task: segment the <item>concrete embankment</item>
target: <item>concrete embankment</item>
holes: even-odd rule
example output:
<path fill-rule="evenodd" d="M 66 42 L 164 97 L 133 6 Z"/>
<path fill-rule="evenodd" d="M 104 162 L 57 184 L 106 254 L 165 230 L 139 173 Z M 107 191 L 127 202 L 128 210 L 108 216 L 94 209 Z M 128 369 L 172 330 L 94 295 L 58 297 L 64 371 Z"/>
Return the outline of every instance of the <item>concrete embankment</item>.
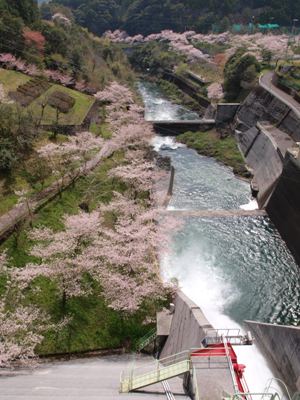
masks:
<path fill-rule="evenodd" d="M 254 177 L 253 184 L 253 188 L 258 191 L 257 197 L 258 203 L 261 208 L 265 206 L 282 172 L 283 164 L 281 155 L 277 152 L 277 147 L 268 135 L 261 129 L 255 126 L 244 132 L 237 132 L 236 135 L 239 145 L 244 155 L 247 164 L 253 172 Z"/>
<path fill-rule="evenodd" d="M 293 393 L 300 390 L 300 360 L 299 356 L 300 352 L 300 327 L 284 326 L 252 321 L 244 321 L 255 337 L 256 342 L 267 357 L 271 361 L 277 372 L 288 386 L 291 393 Z"/>
<path fill-rule="evenodd" d="M 187 79 L 171 71 L 165 70 L 163 74 L 163 78 L 175 84 L 178 88 L 198 102 L 201 107 L 202 107 L 204 111 L 210 104 L 209 100 L 203 96 L 199 94 L 199 87 L 197 84 L 193 84 Z"/>
<path fill-rule="evenodd" d="M 206 335 L 205 331 L 212 328 L 212 326 L 209 322 L 200 308 L 179 290 L 174 301 L 175 309 L 172 320 L 168 337 L 161 353 L 161 358 L 169 356 L 191 348 L 199 348 L 202 341 Z"/>
<path fill-rule="evenodd" d="M 288 245 L 298 264 L 300 265 L 300 161 L 296 159 L 291 153 L 287 152 L 285 156 L 283 167 L 283 171 L 279 179 L 275 189 L 267 205 L 266 210 L 275 225 Z"/>
<path fill-rule="evenodd" d="M 265 207 L 269 215 L 294 256 L 300 264 L 300 199 L 299 195 L 300 179 L 300 163 L 289 155 L 288 149 L 296 147 L 296 141 L 300 140 L 300 118 L 288 104 L 287 100 L 282 100 L 272 92 L 263 87 L 256 87 L 249 95 L 237 111 L 233 125 L 240 148 L 246 160 L 254 175 L 253 186 L 258 193 L 258 202 L 260 207 Z"/>

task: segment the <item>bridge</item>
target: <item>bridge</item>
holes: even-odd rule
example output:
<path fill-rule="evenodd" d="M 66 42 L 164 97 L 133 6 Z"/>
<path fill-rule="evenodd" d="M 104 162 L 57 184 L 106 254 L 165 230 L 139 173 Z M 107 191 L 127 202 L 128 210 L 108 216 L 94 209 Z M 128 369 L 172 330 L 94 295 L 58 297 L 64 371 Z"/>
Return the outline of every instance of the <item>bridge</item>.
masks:
<path fill-rule="evenodd" d="M 185 217 L 209 218 L 216 218 L 237 217 L 252 217 L 267 216 L 267 212 L 263 209 L 251 210 L 235 209 L 233 210 L 163 210 L 162 213 L 170 215 Z"/>
<path fill-rule="evenodd" d="M 199 130 L 203 131 L 208 130 L 215 126 L 215 119 L 207 119 L 203 119 L 195 120 L 159 120 L 147 121 L 153 124 L 155 131 L 161 135 L 168 136 L 174 136 L 178 135 L 187 131 L 199 131 Z"/>

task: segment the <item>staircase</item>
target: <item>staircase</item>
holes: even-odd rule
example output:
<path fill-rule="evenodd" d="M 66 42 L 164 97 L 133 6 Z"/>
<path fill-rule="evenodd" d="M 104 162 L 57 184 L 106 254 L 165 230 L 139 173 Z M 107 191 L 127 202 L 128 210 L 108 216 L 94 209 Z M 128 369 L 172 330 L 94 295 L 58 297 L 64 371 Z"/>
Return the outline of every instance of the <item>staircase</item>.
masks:
<path fill-rule="evenodd" d="M 154 328 L 143 337 L 140 339 L 137 345 L 136 350 L 139 352 L 145 348 L 148 345 L 153 342 L 156 338 L 156 329 Z"/>
<path fill-rule="evenodd" d="M 161 360 L 156 360 L 156 362 L 146 367 L 148 371 L 142 372 L 142 368 L 132 369 L 126 377 L 121 376 L 120 389 L 120 393 L 125 393 L 139 389 L 155 383 L 161 382 L 166 380 L 180 375 L 190 371 L 190 360 L 188 352 L 184 352 Z"/>

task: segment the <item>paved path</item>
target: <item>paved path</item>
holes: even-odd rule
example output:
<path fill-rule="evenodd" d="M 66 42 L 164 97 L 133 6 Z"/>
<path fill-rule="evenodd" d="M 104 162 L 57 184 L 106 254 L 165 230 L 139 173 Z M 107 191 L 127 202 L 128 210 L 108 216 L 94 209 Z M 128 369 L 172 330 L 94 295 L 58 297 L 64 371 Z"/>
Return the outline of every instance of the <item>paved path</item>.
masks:
<path fill-rule="evenodd" d="M 28 217 L 47 202 L 52 199 L 61 191 L 65 189 L 73 182 L 81 176 L 86 174 L 93 170 L 98 165 L 102 159 L 109 157 L 117 148 L 117 146 L 107 142 L 98 153 L 95 157 L 88 161 L 85 165 L 80 167 L 71 173 L 66 175 L 62 178 L 52 184 L 47 188 L 33 197 L 29 199 L 27 203 L 22 203 L 13 207 L 10 211 L 0 217 L 0 240 L 6 237 L 7 234 L 12 231 L 17 224 Z"/>
<path fill-rule="evenodd" d="M 268 72 L 259 77 L 259 85 L 284 103 L 294 111 L 296 115 L 300 118 L 300 103 L 299 103 L 292 97 L 291 96 L 275 86 L 272 82 L 272 77 L 273 79 L 274 73 L 272 72 Z"/>
<path fill-rule="evenodd" d="M 163 213 L 178 216 L 186 217 L 209 218 L 215 218 L 236 217 L 247 217 L 266 216 L 267 214 L 265 210 L 249 210 L 237 209 L 235 210 L 163 210 Z"/>
<path fill-rule="evenodd" d="M 167 400 L 162 384 L 156 384 L 145 388 L 143 392 L 139 392 L 126 394 L 118 394 L 120 375 L 123 370 L 132 366 L 133 355 L 124 355 L 122 356 L 108 356 L 90 359 L 86 359 L 51 363 L 44 364 L 32 371 L 24 370 L 14 375 L 11 371 L 5 376 L 2 371 L 0 375 L 0 396 L 1 400 L 150 400 L 154 399 L 159 400 Z M 185 396 L 182 387 L 182 380 L 179 378 L 175 378 L 168 381 L 175 396 L 176 400 L 187 400 L 190 398 Z M 146 356 L 140 356 L 137 365 L 147 365 L 147 363 L 153 363 L 153 358 Z"/>

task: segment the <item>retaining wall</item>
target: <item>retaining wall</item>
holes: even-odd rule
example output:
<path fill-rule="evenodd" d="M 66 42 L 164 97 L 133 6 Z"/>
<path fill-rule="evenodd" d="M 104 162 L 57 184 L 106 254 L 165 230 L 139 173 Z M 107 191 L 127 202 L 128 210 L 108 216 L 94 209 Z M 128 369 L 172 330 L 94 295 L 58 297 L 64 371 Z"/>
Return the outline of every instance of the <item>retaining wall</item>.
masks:
<path fill-rule="evenodd" d="M 283 172 L 273 193 L 267 205 L 266 209 L 270 217 L 280 233 L 282 237 L 286 242 L 290 250 L 294 256 L 298 264 L 300 265 L 300 162 L 293 157 L 288 151 L 285 156 L 283 167 Z"/>
<path fill-rule="evenodd" d="M 278 373 L 287 385 L 292 394 L 297 391 L 300 391 L 300 327 L 284 326 L 270 324 L 251 321 L 245 321 L 246 324 L 252 332 L 258 345 L 272 363 Z"/>
<path fill-rule="evenodd" d="M 239 103 L 219 103 L 217 104 L 216 117 L 215 115 L 216 123 L 218 126 L 220 124 L 232 122 L 238 109 L 240 105 Z"/>
<path fill-rule="evenodd" d="M 198 88 L 192 85 L 189 81 L 178 75 L 170 71 L 165 70 L 163 74 L 163 78 L 169 81 L 174 83 L 180 89 L 198 102 L 201 107 L 205 109 L 210 105 L 210 101 L 206 98 L 203 96 L 199 94 L 199 86 Z"/>
<path fill-rule="evenodd" d="M 170 333 L 161 353 L 161 358 L 192 348 L 199 348 L 203 339 L 205 336 L 205 330 L 213 327 L 211 325 L 200 308 L 185 295 L 180 291 L 178 291 L 174 304 L 175 304 L 175 310 L 171 324 Z"/>
<path fill-rule="evenodd" d="M 236 134 L 237 140 L 244 155 L 247 164 L 253 172 L 255 185 L 258 189 L 258 193 L 257 197 L 258 203 L 261 208 L 265 206 L 282 172 L 283 166 L 281 157 L 271 139 L 263 132 L 256 127 L 253 127 L 244 132 L 237 132 Z"/>

